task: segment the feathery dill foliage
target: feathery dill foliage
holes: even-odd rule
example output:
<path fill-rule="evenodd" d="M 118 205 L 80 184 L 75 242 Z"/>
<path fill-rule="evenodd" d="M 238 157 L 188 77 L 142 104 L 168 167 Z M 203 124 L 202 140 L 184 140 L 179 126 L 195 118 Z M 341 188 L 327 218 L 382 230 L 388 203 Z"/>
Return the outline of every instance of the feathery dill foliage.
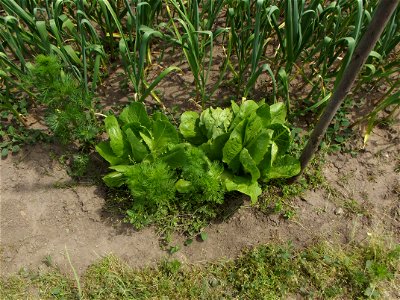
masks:
<path fill-rule="evenodd" d="M 35 60 L 35 63 L 29 66 L 26 82 L 29 87 L 35 94 L 39 103 L 46 106 L 46 122 L 50 129 L 59 140 L 65 144 L 76 140 L 82 143 L 89 143 L 96 137 L 98 130 L 93 116 L 92 105 L 92 100 L 91 96 L 85 93 L 84 88 L 80 83 L 69 74 L 64 72 L 60 63 L 57 57 L 53 56 L 38 55 Z"/>
<path fill-rule="evenodd" d="M 218 205 L 223 203 L 225 190 L 219 177 L 223 170 L 222 166 L 215 162 L 212 163 L 206 160 L 205 155 L 202 150 L 192 147 L 188 147 L 185 152 L 186 160 L 186 164 L 177 168 L 173 168 L 161 160 L 136 164 L 125 173 L 126 183 L 133 197 L 133 203 L 131 207 L 127 212 L 129 222 L 133 224 L 136 228 L 141 228 L 149 224 L 158 223 L 168 217 L 173 218 L 177 215 L 186 216 L 190 215 L 192 220 L 196 219 L 196 222 L 188 222 L 183 218 L 179 218 L 175 219 L 177 224 L 183 224 L 187 231 L 195 233 L 198 229 L 193 226 L 201 226 L 207 223 L 208 219 L 216 216 Z"/>
<path fill-rule="evenodd" d="M 142 214 L 145 212 L 152 214 L 163 212 L 165 213 L 170 201 L 175 197 L 175 175 L 165 162 L 159 161 L 149 162 L 134 165 L 126 175 L 127 179 L 126 182 L 134 199 L 132 210 Z"/>
<path fill-rule="evenodd" d="M 192 186 L 191 192 L 189 195 L 193 203 L 203 203 L 201 204 L 211 203 L 222 204 L 224 199 L 224 188 L 223 188 L 220 180 L 217 180 L 223 171 L 222 165 L 216 162 L 211 162 L 206 159 L 204 152 L 200 149 L 193 147 L 191 147 L 186 151 L 189 163 L 183 166 L 182 169 L 182 173 L 181 177 L 191 182 Z"/>

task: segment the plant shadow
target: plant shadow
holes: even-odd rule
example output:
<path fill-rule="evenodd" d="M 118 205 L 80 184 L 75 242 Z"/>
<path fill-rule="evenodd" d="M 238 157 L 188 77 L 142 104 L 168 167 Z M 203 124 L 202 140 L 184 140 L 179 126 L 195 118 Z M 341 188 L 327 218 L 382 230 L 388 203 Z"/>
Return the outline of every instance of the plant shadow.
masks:
<path fill-rule="evenodd" d="M 225 222 L 231 218 L 239 209 L 242 205 L 243 206 L 246 200 L 246 196 L 237 192 L 233 192 L 225 194 L 225 199 L 224 203 L 220 205 L 218 209 L 217 216 L 213 219 L 211 223 L 215 224 L 219 224 Z"/>

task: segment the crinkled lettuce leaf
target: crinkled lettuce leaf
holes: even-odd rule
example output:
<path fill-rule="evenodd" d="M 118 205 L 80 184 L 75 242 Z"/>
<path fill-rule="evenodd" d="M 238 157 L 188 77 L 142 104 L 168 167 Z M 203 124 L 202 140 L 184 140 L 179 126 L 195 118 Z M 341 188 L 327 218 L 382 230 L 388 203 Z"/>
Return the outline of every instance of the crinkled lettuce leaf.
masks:
<path fill-rule="evenodd" d="M 200 120 L 199 125 L 202 130 L 204 134 L 209 139 L 214 139 L 223 134 L 227 132 L 231 122 L 233 116 L 231 110 L 228 108 L 224 109 L 217 107 L 219 108 L 209 108 L 202 112 L 200 116 Z"/>

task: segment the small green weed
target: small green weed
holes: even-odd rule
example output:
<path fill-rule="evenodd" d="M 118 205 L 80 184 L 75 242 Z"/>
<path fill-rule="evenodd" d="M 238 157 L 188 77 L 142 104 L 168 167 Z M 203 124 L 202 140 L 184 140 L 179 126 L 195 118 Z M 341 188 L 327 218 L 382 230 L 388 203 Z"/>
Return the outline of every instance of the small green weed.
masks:
<path fill-rule="evenodd" d="M 348 114 L 355 105 L 353 99 L 346 99 L 342 107 L 338 111 L 334 118 L 333 125 L 330 126 L 327 131 L 325 141 L 322 143 L 327 146 L 328 153 L 337 152 L 348 152 L 352 154 L 352 155 L 356 153 L 346 144 L 354 134 L 350 127 L 351 123 Z"/>
<path fill-rule="evenodd" d="M 293 199 L 300 196 L 308 190 L 326 187 L 326 181 L 322 171 L 322 167 L 324 162 L 323 157 L 324 153 L 319 153 L 312 161 L 309 168 L 305 170 L 304 174 L 295 182 L 289 184 L 286 180 L 275 180 L 265 187 L 264 191 L 257 204 L 261 211 L 268 213 L 281 213 L 284 218 L 289 219 L 293 218 L 296 213 L 295 209 L 290 204 Z"/>
<path fill-rule="evenodd" d="M 33 144 L 39 141 L 47 140 L 46 134 L 41 131 L 37 130 L 28 129 L 23 126 L 19 125 L 13 125 L 0 123 L 0 149 L 2 158 L 7 157 L 10 153 L 15 154 L 19 152 L 24 145 L 29 144 Z"/>
<path fill-rule="evenodd" d="M 18 153 L 25 144 L 31 144 L 46 139 L 46 135 L 44 132 L 37 130 L 29 129 L 25 123 L 24 117 L 27 115 L 28 103 L 23 99 L 15 102 L 10 109 L 8 107 L 9 103 L 3 103 L 3 98 L 0 99 L 0 149 L 2 158 L 7 157 L 10 153 L 14 154 Z"/>
<path fill-rule="evenodd" d="M 87 173 L 90 161 L 90 158 L 88 153 L 81 152 L 73 153 L 69 153 L 67 152 L 59 157 L 59 162 L 66 168 L 68 175 L 72 177 L 73 178 L 78 178 L 82 177 Z"/>
<path fill-rule="evenodd" d="M 365 204 L 360 203 L 354 199 L 349 199 L 344 201 L 343 206 L 347 211 L 353 214 L 361 215 L 366 216 L 370 216 L 370 214 L 368 210 L 364 205 Z"/>

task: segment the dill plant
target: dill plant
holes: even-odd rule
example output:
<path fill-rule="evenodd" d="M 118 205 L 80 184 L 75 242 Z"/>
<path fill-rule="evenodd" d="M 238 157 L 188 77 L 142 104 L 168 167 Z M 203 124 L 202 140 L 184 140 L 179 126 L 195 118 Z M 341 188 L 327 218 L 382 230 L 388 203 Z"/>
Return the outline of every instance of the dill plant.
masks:
<path fill-rule="evenodd" d="M 220 180 L 216 180 L 223 173 L 223 166 L 216 161 L 210 162 L 206 157 L 204 153 L 201 149 L 194 147 L 189 147 L 186 154 L 190 163 L 183 166 L 181 177 L 191 182 L 191 188 L 189 197 L 194 204 L 201 204 L 205 205 L 210 204 L 222 204 L 224 199 L 224 189 Z M 209 210 L 209 214 L 213 215 Z"/>
<path fill-rule="evenodd" d="M 29 66 L 26 78 L 27 85 L 34 93 L 39 103 L 45 106 L 45 119 L 46 123 L 56 138 L 64 144 L 70 143 L 76 141 L 82 144 L 90 144 L 96 136 L 98 132 L 98 128 L 94 117 L 92 96 L 86 93 L 82 84 L 81 84 L 69 74 L 64 71 L 57 57 L 53 56 L 38 55 L 35 59 L 35 62 Z"/>
<path fill-rule="evenodd" d="M 223 170 L 222 166 L 215 162 L 209 162 L 204 153 L 199 149 L 192 147 L 188 147 L 184 153 L 185 159 L 185 164 L 176 165 L 172 167 L 162 160 L 157 160 L 150 162 L 143 162 L 133 165 L 124 175 L 126 178 L 125 182 L 132 196 L 133 201 L 131 207 L 127 212 L 128 218 L 126 219 L 137 228 L 141 228 L 152 223 L 160 223 L 160 221 L 169 218 L 173 219 L 175 215 L 186 216 L 190 216 L 191 221 L 186 220 L 184 217 L 178 217 L 176 222 L 187 227 L 188 231 L 193 232 L 197 230 L 193 227 L 198 223 L 203 224 L 207 223 L 208 219 L 217 216 L 218 205 L 223 203 L 225 190 L 219 177 Z"/>

